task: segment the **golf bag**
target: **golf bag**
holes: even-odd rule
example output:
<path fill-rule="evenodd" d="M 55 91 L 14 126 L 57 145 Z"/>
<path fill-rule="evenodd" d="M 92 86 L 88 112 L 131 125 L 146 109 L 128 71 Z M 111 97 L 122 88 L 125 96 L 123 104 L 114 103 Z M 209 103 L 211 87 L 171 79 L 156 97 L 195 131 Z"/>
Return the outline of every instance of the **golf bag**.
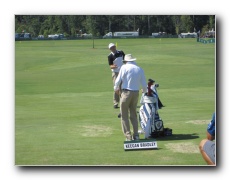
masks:
<path fill-rule="evenodd" d="M 142 105 L 140 108 L 139 115 L 139 119 L 140 125 L 145 134 L 145 138 L 149 138 L 153 137 L 153 138 L 161 136 L 164 136 L 164 127 L 162 119 L 159 116 L 157 109 L 157 98 L 143 94 L 142 99 Z"/>

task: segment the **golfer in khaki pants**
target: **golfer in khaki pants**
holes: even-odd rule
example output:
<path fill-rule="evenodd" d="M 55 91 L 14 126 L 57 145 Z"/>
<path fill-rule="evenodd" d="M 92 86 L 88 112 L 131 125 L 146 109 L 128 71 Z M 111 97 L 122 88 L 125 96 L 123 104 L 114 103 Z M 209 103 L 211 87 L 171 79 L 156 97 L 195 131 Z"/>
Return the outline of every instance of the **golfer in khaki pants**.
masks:
<path fill-rule="evenodd" d="M 137 60 L 131 56 L 133 55 L 130 54 L 126 54 L 124 60 L 123 60 L 125 64 L 121 67 L 120 71 L 117 78 L 116 79 L 114 87 L 114 91 L 119 94 L 119 86 L 122 82 L 121 88 L 122 88 L 120 104 L 121 118 L 121 122 L 122 130 L 127 141 L 132 140 L 139 140 L 138 127 L 138 122 L 136 110 L 138 101 L 140 87 L 142 87 L 143 94 L 144 93 L 146 93 L 147 89 L 147 85 L 145 75 L 143 69 L 138 66 L 137 66 L 136 62 L 133 61 Z M 131 134 L 129 118 L 129 111 L 130 113 L 130 119 L 133 129 L 133 135 Z"/>

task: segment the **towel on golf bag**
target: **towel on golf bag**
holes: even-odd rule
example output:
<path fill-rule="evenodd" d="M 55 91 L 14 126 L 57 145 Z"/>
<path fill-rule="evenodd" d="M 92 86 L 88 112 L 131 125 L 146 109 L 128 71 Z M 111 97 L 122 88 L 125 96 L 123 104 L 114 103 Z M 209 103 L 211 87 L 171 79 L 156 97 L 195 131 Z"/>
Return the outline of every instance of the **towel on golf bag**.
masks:
<path fill-rule="evenodd" d="M 139 119 L 140 125 L 143 130 L 145 133 L 145 138 L 153 137 L 157 137 L 163 135 L 164 135 L 164 127 L 163 122 L 159 116 L 159 115 L 156 111 L 156 106 L 153 104 L 155 103 L 146 103 L 140 107 L 139 115 Z"/>

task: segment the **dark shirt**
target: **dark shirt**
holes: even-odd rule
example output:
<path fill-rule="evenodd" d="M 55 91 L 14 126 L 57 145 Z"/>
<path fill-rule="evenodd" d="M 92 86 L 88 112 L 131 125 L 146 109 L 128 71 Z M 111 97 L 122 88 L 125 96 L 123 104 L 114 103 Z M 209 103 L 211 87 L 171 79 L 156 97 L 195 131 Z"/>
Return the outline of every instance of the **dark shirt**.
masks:
<path fill-rule="evenodd" d="M 118 57 L 123 57 L 123 60 L 125 55 L 124 52 L 121 50 L 117 50 L 115 54 L 114 54 L 111 52 L 108 56 L 108 61 L 109 65 L 113 65 L 113 61 Z"/>

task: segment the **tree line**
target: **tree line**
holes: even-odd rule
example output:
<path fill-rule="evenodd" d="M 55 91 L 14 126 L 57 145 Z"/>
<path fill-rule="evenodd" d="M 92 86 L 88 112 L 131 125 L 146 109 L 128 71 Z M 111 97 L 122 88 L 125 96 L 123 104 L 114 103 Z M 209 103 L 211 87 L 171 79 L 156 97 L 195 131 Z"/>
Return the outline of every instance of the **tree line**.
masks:
<path fill-rule="evenodd" d="M 215 30 L 215 15 L 15 15 L 15 32 L 18 33 L 26 32 L 31 34 L 33 38 L 43 34 L 46 38 L 50 34 L 63 34 L 67 37 L 76 37 L 81 35 L 85 33 L 90 34 L 94 36 L 102 36 L 109 32 L 124 31 L 139 31 L 139 35 L 151 36 L 152 32 L 164 32 L 173 35 L 177 35 L 183 32 L 196 32 L 200 31 L 201 35 L 210 30 Z"/>

